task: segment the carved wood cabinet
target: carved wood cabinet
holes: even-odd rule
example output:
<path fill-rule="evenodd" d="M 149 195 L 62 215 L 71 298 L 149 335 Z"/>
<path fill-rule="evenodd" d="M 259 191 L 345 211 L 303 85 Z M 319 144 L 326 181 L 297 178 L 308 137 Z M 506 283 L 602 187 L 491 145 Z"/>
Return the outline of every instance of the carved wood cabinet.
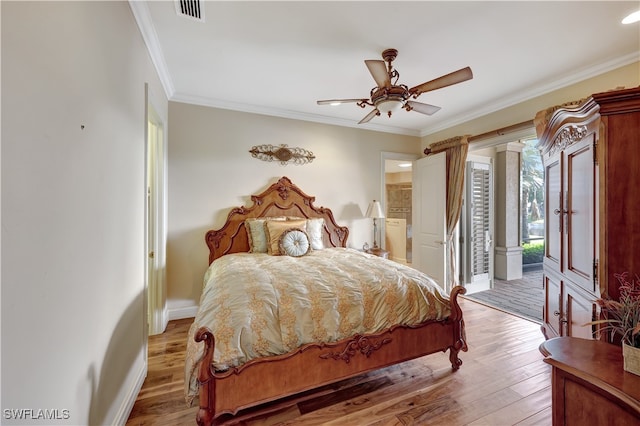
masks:
<path fill-rule="evenodd" d="M 596 326 L 584 325 L 599 316 L 598 306 L 593 302 L 602 295 L 618 298 L 618 284 L 613 274 L 627 271 L 633 276 L 640 273 L 640 198 L 636 195 L 640 186 L 640 87 L 597 94 L 578 102 L 566 104 L 539 112 L 534 119 L 545 172 L 545 252 L 543 260 L 543 282 L 545 298 L 542 330 L 546 337 L 569 336 L 591 339 L 596 338 Z"/>
<path fill-rule="evenodd" d="M 540 112 L 535 119 L 539 142 L 538 147 L 542 155 L 545 177 L 545 253 L 543 259 L 543 282 L 545 299 L 542 330 L 547 338 L 558 336 L 592 337 L 592 328 L 583 325 L 595 318 L 597 307 L 593 301 L 600 295 L 597 285 L 597 240 L 598 212 L 597 205 L 598 171 L 596 148 L 599 138 L 599 107 L 592 98 L 578 103 L 565 105 Z"/>

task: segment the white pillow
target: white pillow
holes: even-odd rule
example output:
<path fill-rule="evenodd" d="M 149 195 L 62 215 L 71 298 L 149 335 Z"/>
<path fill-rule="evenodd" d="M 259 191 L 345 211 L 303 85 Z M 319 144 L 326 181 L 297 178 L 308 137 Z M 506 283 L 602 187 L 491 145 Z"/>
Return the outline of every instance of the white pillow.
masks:
<path fill-rule="evenodd" d="M 324 248 L 323 238 L 324 218 L 314 218 L 312 219 L 307 219 L 306 229 L 311 247 L 314 250 L 320 250 Z"/>
<path fill-rule="evenodd" d="M 303 256 L 309 252 L 311 248 L 309 242 L 308 234 L 299 228 L 292 228 L 284 231 L 280 237 L 279 244 L 280 254 L 296 257 Z"/>

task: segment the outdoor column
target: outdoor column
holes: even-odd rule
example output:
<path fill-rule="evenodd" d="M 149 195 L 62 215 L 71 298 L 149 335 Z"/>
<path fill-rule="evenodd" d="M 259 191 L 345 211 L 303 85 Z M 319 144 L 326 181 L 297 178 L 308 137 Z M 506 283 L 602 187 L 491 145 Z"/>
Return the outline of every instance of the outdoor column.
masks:
<path fill-rule="evenodd" d="M 520 244 L 520 182 L 521 154 L 524 144 L 515 141 L 496 147 L 496 153 L 495 178 L 496 182 L 495 199 L 496 206 L 495 215 L 495 245 L 494 274 L 495 278 L 505 280 L 522 279 L 522 248 Z"/>

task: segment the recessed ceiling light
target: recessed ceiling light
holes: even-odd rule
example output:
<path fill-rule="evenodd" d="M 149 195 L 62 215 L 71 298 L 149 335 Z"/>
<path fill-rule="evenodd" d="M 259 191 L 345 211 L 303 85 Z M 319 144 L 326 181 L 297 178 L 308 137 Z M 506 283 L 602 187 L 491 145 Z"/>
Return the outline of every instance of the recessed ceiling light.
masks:
<path fill-rule="evenodd" d="M 408 168 L 412 166 L 412 163 L 400 163 L 402 164 L 398 164 L 398 167 L 404 168 Z"/>
<path fill-rule="evenodd" d="M 629 24 L 634 23 L 640 21 L 640 10 L 635 12 L 634 12 L 629 15 L 622 20 L 622 24 Z"/>

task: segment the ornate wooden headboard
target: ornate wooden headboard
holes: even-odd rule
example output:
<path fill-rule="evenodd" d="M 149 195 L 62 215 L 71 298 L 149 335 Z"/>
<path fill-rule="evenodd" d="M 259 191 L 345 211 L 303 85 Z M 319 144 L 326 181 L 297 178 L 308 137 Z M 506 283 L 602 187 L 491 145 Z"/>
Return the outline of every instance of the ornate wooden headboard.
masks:
<path fill-rule="evenodd" d="M 205 236 L 205 240 L 210 252 L 209 263 L 226 254 L 250 251 L 244 221 L 248 218 L 280 216 L 292 216 L 308 218 L 324 218 L 324 227 L 323 240 L 326 247 L 345 247 L 349 231 L 347 227 L 338 226 L 330 209 L 312 205 L 316 198 L 306 194 L 286 177 L 282 177 L 259 195 L 251 195 L 253 205 L 249 207 L 236 207 L 229 212 L 226 222 L 220 229 L 208 231 Z"/>

